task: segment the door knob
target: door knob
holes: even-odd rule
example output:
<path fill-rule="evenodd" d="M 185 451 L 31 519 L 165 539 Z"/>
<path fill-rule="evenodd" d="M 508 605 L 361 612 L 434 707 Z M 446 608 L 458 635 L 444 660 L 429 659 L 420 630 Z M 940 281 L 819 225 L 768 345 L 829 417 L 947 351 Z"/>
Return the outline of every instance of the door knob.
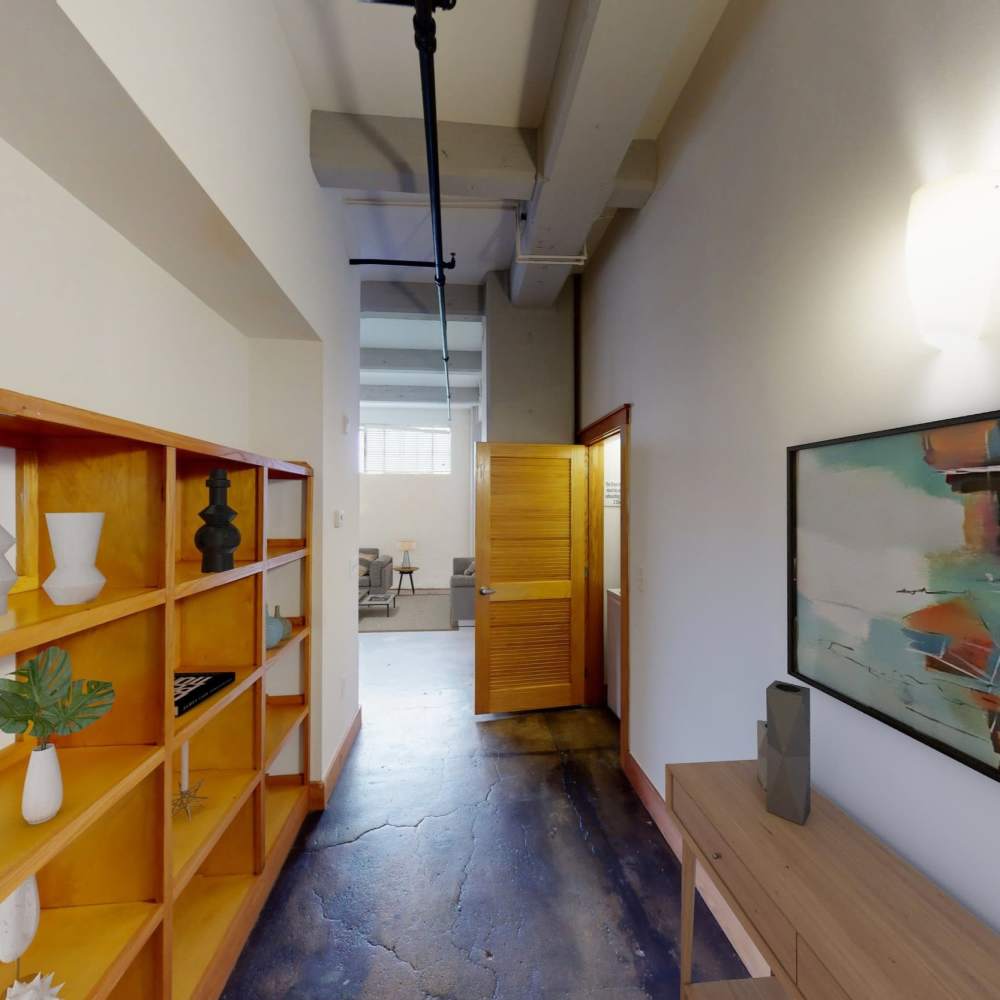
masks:
<path fill-rule="evenodd" d="M 492 588 L 486 587 L 481 587 L 479 593 L 484 596 L 489 596 L 495 594 L 496 591 Z"/>

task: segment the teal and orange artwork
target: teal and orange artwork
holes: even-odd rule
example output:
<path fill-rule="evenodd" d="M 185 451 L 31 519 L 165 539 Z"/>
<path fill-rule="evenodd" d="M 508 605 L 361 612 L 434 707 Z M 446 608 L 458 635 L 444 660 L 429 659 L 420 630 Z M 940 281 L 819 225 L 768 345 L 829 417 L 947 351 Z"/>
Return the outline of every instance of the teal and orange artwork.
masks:
<path fill-rule="evenodd" d="M 1000 779 L 1000 419 L 977 419 L 794 449 L 791 469 L 795 519 L 791 527 L 793 590 L 792 673 L 991 775 Z"/>

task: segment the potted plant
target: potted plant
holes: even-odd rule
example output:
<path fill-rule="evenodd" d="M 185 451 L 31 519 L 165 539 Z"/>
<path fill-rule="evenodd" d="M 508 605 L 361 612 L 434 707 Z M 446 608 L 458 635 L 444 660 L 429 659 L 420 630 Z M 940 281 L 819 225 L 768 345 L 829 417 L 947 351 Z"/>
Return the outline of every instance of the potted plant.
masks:
<path fill-rule="evenodd" d="M 114 702 L 115 692 L 110 681 L 72 680 L 69 653 L 54 645 L 23 663 L 11 677 L 0 678 L 0 730 L 10 734 L 31 734 L 38 742 L 30 754 L 22 797 L 22 815 L 27 823 L 34 825 L 46 822 L 57 814 L 62 805 L 62 780 L 55 747 L 51 742 L 52 736 L 75 734 L 107 714 Z"/>

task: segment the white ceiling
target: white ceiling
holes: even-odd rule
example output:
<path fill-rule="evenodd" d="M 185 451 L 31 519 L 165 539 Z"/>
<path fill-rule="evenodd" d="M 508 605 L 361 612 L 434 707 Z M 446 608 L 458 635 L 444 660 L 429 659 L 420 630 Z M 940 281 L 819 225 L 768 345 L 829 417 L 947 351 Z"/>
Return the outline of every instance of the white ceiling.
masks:
<path fill-rule="evenodd" d="M 439 120 L 537 128 L 542 119 L 562 35 L 569 0 L 461 0 L 455 9 L 436 14 L 438 49 L 436 72 Z M 403 7 L 347 0 L 273 0 L 314 109 L 402 117 L 422 117 L 418 62 L 412 32 L 412 12 Z"/>
<path fill-rule="evenodd" d="M 437 50 L 435 61 L 438 119 L 446 121 L 538 129 L 544 118 L 570 6 L 569 0 L 460 0 L 454 10 L 436 12 Z M 413 39 L 412 12 L 407 7 L 353 0 L 273 0 L 313 110 L 421 119 L 422 111 L 418 59 Z M 349 204 L 352 257 L 430 259 L 432 243 L 426 198 L 352 191 L 337 191 Z M 459 207 L 455 198 L 443 210 L 444 249 L 457 255 L 458 267 L 447 275 L 451 282 L 480 285 L 489 272 L 510 268 L 514 250 L 514 210 L 499 203 Z M 635 139 L 657 138 L 705 40 L 693 31 L 690 60 L 665 54 L 662 85 L 649 104 Z M 433 270 L 365 266 L 361 280 L 432 282 Z M 705 19 L 718 18 L 719 2 L 688 0 L 687 7 L 703 5 Z M 609 70 L 618 84 L 629 76 L 627 63 Z M 663 0 L 665 19 L 671 6 Z"/>
<path fill-rule="evenodd" d="M 361 322 L 361 346 L 368 348 L 418 349 L 437 350 L 441 346 L 440 325 L 437 320 L 421 320 L 362 317 Z M 483 328 L 480 321 L 448 321 L 449 348 L 453 351 L 480 351 L 482 346 Z"/>

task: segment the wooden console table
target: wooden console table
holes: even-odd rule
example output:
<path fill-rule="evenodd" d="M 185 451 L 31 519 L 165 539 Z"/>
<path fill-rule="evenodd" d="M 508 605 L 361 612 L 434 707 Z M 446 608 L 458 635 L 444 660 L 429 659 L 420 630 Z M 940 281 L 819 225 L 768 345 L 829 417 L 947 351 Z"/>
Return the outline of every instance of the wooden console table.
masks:
<path fill-rule="evenodd" d="M 683 835 L 681 974 L 684 1000 L 979 1000 L 1000 996 L 1000 937 L 823 796 L 813 791 L 811 816 L 803 827 L 768 814 L 752 761 L 737 762 L 672 765 L 667 768 L 667 803 Z M 700 862 L 771 966 L 772 978 L 718 983 L 691 984 L 695 863 Z"/>

